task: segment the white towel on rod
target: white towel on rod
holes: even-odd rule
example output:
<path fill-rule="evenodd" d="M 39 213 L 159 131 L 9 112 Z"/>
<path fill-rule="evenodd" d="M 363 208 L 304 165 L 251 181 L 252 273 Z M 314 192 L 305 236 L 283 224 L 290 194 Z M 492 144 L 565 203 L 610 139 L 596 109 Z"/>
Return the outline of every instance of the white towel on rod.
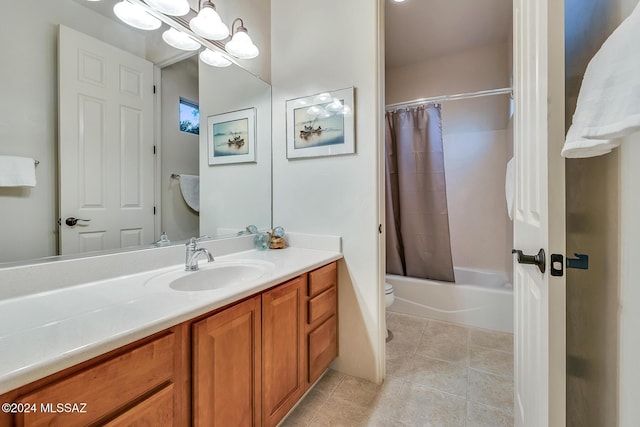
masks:
<path fill-rule="evenodd" d="M 199 213 L 200 206 L 199 193 L 199 176 L 194 175 L 180 174 L 179 177 L 180 187 L 182 195 L 185 201 L 189 207 Z"/>
<path fill-rule="evenodd" d="M 32 158 L 13 156 L 0 156 L 0 187 L 16 187 L 21 186 L 32 187 L 36 186 L 35 164 L 35 160 Z"/>
<path fill-rule="evenodd" d="M 508 162 L 506 167 L 505 182 L 505 195 L 507 207 L 507 211 L 509 219 L 513 220 L 514 190 L 515 192 L 515 158 L 512 157 Z"/>
<path fill-rule="evenodd" d="M 640 2 L 629 17 L 612 33 L 589 63 L 584 76 L 571 126 L 568 132 L 562 152 L 563 157 L 591 157 L 606 154 L 619 145 L 622 138 L 640 129 L 640 50 L 637 45 L 640 40 Z"/>

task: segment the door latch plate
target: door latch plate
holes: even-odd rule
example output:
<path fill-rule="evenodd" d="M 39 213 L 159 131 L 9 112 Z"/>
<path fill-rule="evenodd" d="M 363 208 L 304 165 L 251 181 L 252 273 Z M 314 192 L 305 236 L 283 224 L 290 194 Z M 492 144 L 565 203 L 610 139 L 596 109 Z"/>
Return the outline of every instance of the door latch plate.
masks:
<path fill-rule="evenodd" d="M 551 254 L 550 271 L 551 276 L 563 276 L 564 272 L 564 258 L 562 254 Z"/>

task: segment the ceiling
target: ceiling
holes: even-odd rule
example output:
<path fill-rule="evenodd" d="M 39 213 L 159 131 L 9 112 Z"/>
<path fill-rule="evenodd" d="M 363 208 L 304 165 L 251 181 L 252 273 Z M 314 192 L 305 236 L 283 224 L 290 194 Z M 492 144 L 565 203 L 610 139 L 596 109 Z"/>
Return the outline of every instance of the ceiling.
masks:
<path fill-rule="evenodd" d="M 386 0 L 385 13 L 385 36 L 386 68 L 394 68 L 424 61 L 429 58 L 446 55 L 496 43 L 506 42 L 512 27 L 512 0 L 407 0 L 402 3 L 395 3 L 391 0 Z"/>

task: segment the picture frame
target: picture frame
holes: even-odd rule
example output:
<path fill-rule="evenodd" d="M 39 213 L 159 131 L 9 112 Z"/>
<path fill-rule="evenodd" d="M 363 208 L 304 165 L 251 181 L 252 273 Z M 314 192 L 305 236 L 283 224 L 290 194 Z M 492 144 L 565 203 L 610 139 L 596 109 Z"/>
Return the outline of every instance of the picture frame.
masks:
<path fill-rule="evenodd" d="M 209 165 L 219 165 L 256 162 L 256 107 L 239 110 L 207 117 L 208 161 Z"/>
<path fill-rule="evenodd" d="M 293 99 L 286 101 L 287 133 L 287 159 L 342 155 L 355 153 L 355 135 L 354 126 L 355 122 L 354 87 L 347 88 Z"/>

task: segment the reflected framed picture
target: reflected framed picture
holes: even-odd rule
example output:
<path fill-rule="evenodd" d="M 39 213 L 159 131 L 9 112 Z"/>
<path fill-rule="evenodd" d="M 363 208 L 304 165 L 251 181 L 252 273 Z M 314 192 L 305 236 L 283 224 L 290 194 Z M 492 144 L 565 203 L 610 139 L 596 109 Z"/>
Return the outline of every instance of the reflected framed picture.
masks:
<path fill-rule="evenodd" d="M 255 147 L 256 136 L 255 132 L 256 124 L 256 107 L 240 110 L 207 117 L 208 161 L 209 165 L 217 165 L 241 163 L 256 162 Z"/>
<path fill-rule="evenodd" d="M 355 153 L 354 122 L 354 87 L 307 96 L 286 101 L 287 121 L 287 158 L 290 159 L 351 154 Z"/>

